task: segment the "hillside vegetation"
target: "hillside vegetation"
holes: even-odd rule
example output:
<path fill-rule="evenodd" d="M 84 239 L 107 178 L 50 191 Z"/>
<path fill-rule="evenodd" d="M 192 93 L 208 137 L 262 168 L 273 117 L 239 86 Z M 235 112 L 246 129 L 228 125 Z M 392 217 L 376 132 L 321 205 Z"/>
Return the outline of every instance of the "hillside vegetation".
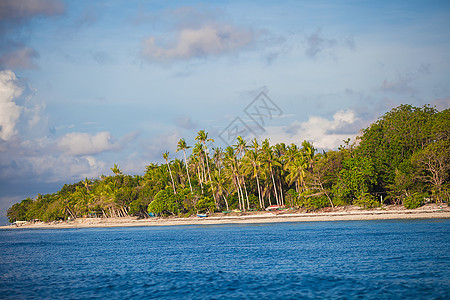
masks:
<path fill-rule="evenodd" d="M 300 144 L 286 145 L 282 143 L 271 145 L 268 139 L 247 141 L 238 136 L 235 145 L 224 148 L 207 149 L 208 135 L 204 130 L 199 131 L 191 151 L 185 140 L 181 139 L 173 149 L 184 153 L 184 160 L 170 159 L 169 152 L 163 153 L 166 164 L 151 164 L 146 167 L 144 175 L 124 175 L 116 164 L 112 169 L 114 176 L 102 176 L 98 179 L 86 179 L 76 183 L 64 185 L 61 190 L 54 194 L 38 195 L 35 199 L 27 198 L 9 208 L 7 214 L 10 222 L 36 219 L 47 221 L 89 216 L 106 217 L 137 216 L 146 217 L 150 214 L 187 216 L 200 212 L 229 211 L 233 209 L 245 210 L 260 210 L 272 205 L 302 208 L 309 210 L 352 204 L 367 208 L 376 207 L 382 203 L 401 204 L 408 208 L 420 207 L 425 201 L 438 202 L 448 202 L 450 195 L 450 143 L 449 139 L 450 125 L 450 110 L 438 111 L 428 106 L 419 108 L 408 105 L 401 105 L 387 113 L 361 132 L 356 141 L 347 140 L 336 151 L 318 152 L 312 143 L 304 141 Z M 186 151 L 192 152 L 188 157 Z"/>

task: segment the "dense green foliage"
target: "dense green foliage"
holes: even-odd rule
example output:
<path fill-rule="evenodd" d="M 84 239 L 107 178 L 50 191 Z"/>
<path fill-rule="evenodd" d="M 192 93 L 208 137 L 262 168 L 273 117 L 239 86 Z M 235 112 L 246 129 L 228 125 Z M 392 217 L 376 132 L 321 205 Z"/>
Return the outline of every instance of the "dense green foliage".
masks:
<path fill-rule="evenodd" d="M 348 205 L 352 204 L 367 208 L 379 206 L 382 198 L 384 203 L 404 204 L 408 208 L 416 208 L 427 201 L 448 202 L 450 191 L 450 142 L 449 138 L 450 122 L 450 110 L 438 111 L 428 106 L 418 108 L 408 105 L 402 105 L 387 113 L 363 131 L 353 144 L 348 139 L 338 150 L 320 153 L 306 140 L 300 145 L 271 144 L 267 139 L 259 143 L 256 139 L 249 143 L 241 137 L 237 138 L 236 144 L 225 149 L 207 149 L 206 141 L 212 141 L 204 130 L 199 131 L 190 156 L 186 157 L 186 150 L 190 148 L 184 139 L 179 140 L 176 151 L 183 150 L 184 160 L 171 160 L 167 151 L 163 155 L 166 164 L 149 164 L 143 176 L 124 175 L 116 164 L 112 169 L 114 176 L 102 176 L 98 179 L 88 179 L 65 186 L 57 193 L 37 196 L 35 200 L 28 198 L 12 206 L 7 213 L 9 221 L 37 219 L 46 221 L 87 216 L 116 217 L 128 216 L 171 215 L 188 216 L 192 214 L 237 209 L 241 210 L 262 209 L 275 204 L 280 206 L 299 207 L 309 210 L 316 210 L 327 206 Z"/>

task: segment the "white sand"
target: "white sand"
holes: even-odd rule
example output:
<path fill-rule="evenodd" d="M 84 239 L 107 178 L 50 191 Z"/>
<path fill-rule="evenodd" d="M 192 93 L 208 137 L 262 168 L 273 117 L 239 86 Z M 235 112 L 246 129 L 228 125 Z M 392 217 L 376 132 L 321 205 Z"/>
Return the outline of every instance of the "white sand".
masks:
<path fill-rule="evenodd" d="M 1 229 L 22 228 L 49 228 L 56 229 L 60 228 L 121 227 L 144 226 L 163 226 L 186 225 L 240 224 L 261 223 L 292 222 L 333 221 L 350 220 L 378 220 L 401 219 L 431 219 L 450 218 L 450 208 L 446 205 L 429 204 L 417 209 L 411 210 L 407 210 L 400 206 L 385 206 L 381 208 L 370 210 L 364 210 L 354 206 L 346 207 L 340 207 L 334 210 L 328 209 L 324 211 L 311 213 L 289 210 L 273 212 L 254 212 L 240 213 L 231 215 L 225 214 L 217 214 L 204 218 L 195 217 L 185 218 L 151 218 L 138 220 L 136 217 L 118 218 L 81 218 L 68 222 L 56 222 L 44 223 L 42 222 L 22 224 L 18 226 L 12 225 L 0 227 Z"/>

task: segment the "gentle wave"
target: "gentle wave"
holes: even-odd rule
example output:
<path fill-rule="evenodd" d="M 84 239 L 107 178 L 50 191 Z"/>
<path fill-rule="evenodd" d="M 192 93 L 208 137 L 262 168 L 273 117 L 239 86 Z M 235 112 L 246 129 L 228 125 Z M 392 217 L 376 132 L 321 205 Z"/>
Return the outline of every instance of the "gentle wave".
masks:
<path fill-rule="evenodd" d="M 183 226 L 95 229 L 39 230 L 0 230 L 0 298 L 69 298 L 74 299 L 97 298 L 148 298 L 183 299 L 256 298 L 287 299 L 310 298 L 415 298 L 450 298 L 450 257 L 448 251 L 450 244 L 449 230 L 450 220 L 407 220 L 403 221 L 354 221 L 307 223 L 293 223 L 204 226 Z"/>

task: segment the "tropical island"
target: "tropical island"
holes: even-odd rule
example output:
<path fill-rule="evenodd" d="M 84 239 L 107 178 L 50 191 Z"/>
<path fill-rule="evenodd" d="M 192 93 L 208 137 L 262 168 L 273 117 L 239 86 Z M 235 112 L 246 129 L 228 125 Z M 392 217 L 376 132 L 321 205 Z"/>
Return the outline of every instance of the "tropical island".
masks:
<path fill-rule="evenodd" d="M 347 140 L 337 149 L 329 151 L 318 151 L 311 142 L 303 141 L 300 145 L 279 143 L 271 146 L 269 139 L 247 141 L 238 135 L 235 145 L 224 148 L 207 148 L 208 133 L 203 130 L 198 131 L 190 156 L 186 153 L 191 147 L 184 139 L 180 139 L 174 150 L 183 152 L 184 160 L 177 159 L 171 160 L 168 151 L 162 154 L 166 163 L 161 165 L 152 163 L 146 167 L 143 175 L 125 175 L 116 164 L 111 170 L 115 175 L 83 180 L 72 184 L 65 184 L 58 192 L 25 199 L 8 209 L 7 216 L 10 223 L 23 224 L 31 221 L 64 224 L 78 220 L 100 220 L 104 223 L 119 218 L 138 220 L 161 218 L 181 220 L 205 217 L 224 220 L 243 217 L 250 221 L 267 218 L 267 210 L 272 215 L 290 217 L 295 213 L 305 216 L 312 213 L 330 217 L 354 213 L 356 208 L 360 211 L 357 215 L 364 215 L 370 210 L 370 215 L 387 215 L 389 208 L 402 206 L 405 210 L 417 209 L 447 212 L 438 216 L 449 217 L 448 202 L 450 195 L 450 109 L 439 111 L 427 105 L 419 108 L 411 105 L 401 105 L 382 116 L 375 122 L 361 131 L 355 141 Z M 100 224 L 100 222 L 84 221 L 84 224 Z"/>

